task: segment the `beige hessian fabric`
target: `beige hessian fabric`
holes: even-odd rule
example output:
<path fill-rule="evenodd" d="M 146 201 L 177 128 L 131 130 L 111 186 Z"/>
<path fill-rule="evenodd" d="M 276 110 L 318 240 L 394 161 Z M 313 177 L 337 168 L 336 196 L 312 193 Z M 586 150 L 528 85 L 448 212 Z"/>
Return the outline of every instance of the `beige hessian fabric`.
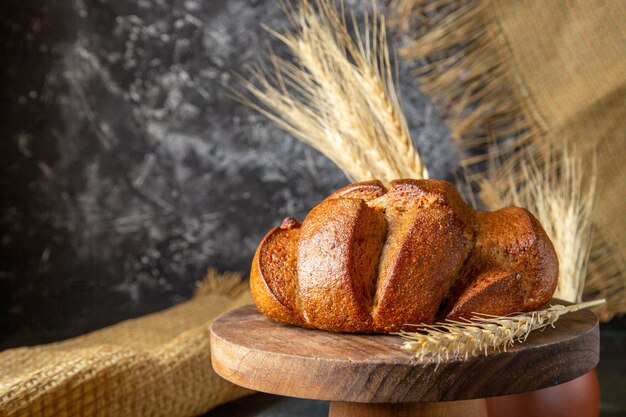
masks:
<path fill-rule="evenodd" d="M 121 323 L 77 338 L 46 345 L 8 350 L 0 353 L 0 416 L 134 416 L 192 416 L 200 414 L 220 404 L 245 395 L 248 391 L 230 384 L 213 372 L 210 361 L 209 328 L 211 321 L 222 313 L 237 306 L 251 302 L 247 284 L 241 284 L 235 275 L 220 280 L 214 274 L 193 299 L 164 311 Z"/>
<path fill-rule="evenodd" d="M 623 272 L 626 255 L 626 0 L 553 0 L 543 1 L 487 0 L 485 9 L 492 24 L 488 27 L 499 41 L 499 53 L 503 54 L 510 70 L 515 74 L 514 86 L 531 118 L 548 138 L 564 142 L 583 155 L 592 155 L 592 150 L 597 147 L 598 184 L 594 212 L 594 221 L 604 236 L 621 256 Z"/>

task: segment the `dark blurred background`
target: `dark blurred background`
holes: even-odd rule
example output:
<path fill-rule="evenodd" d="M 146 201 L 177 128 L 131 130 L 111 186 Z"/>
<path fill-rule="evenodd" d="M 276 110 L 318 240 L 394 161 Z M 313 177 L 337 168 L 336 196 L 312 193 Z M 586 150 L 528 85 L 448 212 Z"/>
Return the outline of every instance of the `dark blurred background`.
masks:
<path fill-rule="evenodd" d="M 232 1 L 45 1 L 3 1 L 1 7 L 2 64 L 0 182 L 3 199 L 0 209 L 0 347 L 46 342 L 65 338 L 169 306 L 188 298 L 208 267 L 247 271 L 255 248 L 266 231 L 286 216 L 301 217 L 331 191 L 348 183 L 344 175 L 322 155 L 282 132 L 270 122 L 230 98 L 224 85 L 231 84 L 232 74 L 255 62 L 271 39 L 260 27 L 261 21 L 281 29 L 287 24 L 277 2 Z M 444 127 L 403 67 L 403 94 L 412 131 L 434 177 L 450 179 L 457 162 Z"/>
<path fill-rule="evenodd" d="M 265 232 L 286 216 L 301 217 L 330 192 L 349 182 L 327 158 L 279 130 L 270 122 L 229 98 L 224 85 L 232 85 L 232 74 L 252 65 L 273 40 L 259 27 L 261 21 L 279 30 L 287 25 L 277 2 L 245 0 L 108 0 L 3 0 L 0 4 L 0 128 L 0 194 L 0 349 L 59 340 L 167 307 L 190 297 L 207 268 L 248 271 L 254 250 Z M 434 178 L 453 180 L 458 168 L 457 155 L 443 123 L 411 77 L 409 64 L 399 63 L 402 102 L 416 145 Z M 626 351 L 623 318 L 607 327 L 610 338 L 603 337 L 601 379 L 619 384 L 611 359 L 625 368 L 618 353 Z M 324 413 L 324 406 L 313 402 L 311 406 L 310 412 Z M 263 407 L 271 409 L 273 399 L 261 399 Z M 359 9 L 364 2 L 345 2 Z"/>

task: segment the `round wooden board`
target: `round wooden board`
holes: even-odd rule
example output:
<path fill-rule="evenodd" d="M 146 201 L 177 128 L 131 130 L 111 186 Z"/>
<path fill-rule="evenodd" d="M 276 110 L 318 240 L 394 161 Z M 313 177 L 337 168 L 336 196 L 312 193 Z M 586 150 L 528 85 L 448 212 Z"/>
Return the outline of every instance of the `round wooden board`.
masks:
<path fill-rule="evenodd" d="M 561 384 L 582 375 L 595 367 L 599 359 L 599 332 L 597 317 L 591 311 L 580 311 L 563 316 L 553 328 L 533 332 L 525 343 L 517 344 L 506 352 L 445 360 L 438 365 L 434 362 L 414 362 L 409 354 L 400 349 L 401 341 L 399 336 L 389 335 L 340 334 L 279 324 L 266 319 L 252 304 L 231 311 L 216 319 L 211 326 L 211 352 L 213 368 L 222 377 L 238 385 L 263 392 L 305 398 L 346 402 L 375 403 L 431 402 L 473 399 L 524 392 Z"/>

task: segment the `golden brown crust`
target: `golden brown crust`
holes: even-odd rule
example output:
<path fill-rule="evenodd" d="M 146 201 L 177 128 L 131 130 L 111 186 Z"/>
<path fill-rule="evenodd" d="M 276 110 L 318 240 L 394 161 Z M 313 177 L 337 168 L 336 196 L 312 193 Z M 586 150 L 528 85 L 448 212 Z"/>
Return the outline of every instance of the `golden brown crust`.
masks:
<path fill-rule="evenodd" d="M 397 180 L 391 182 L 389 192 L 374 203 L 385 208 L 389 231 L 379 266 L 379 279 L 373 316 L 377 332 L 389 332 L 401 330 L 405 324 L 433 323 L 442 300 L 456 278 L 473 243 L 473 216 L 452 185 L 444 181 L 432 180 Z"/>
<path fill-rule="evenodd" d="M 492 212 L 479 212 L 479 230 L 476 242 L 477 253 L 472 256 L 474 263 L 478 260 L 487 268 L 497 265 L 501 269 L 511 272 L 521 273 L 525 299 L 523 311 L 528 311 L 536 309 L 547 303 L 551 298 L 556 288 L 558 277 L 558 260 L 554 247 L 539 223 L 532 214 L 523 208 L 515 207 L 508 207 Z"/>
<path fill-rule="evenodd" d="M 278 321 L 334 331 L 351 332 L 390 332 L 400 330 L 409 324 L 430 323 L 438 319 L 469 317 L 475 312 L 502 315 L 535 309 L 548 302 L 556 287 L 558 264 L 554 247 L 535 218 L 525 209 L 509 207 L 493 212 L 477 212 L 466 205 L 453 185 L 444 181 L 403 179 L 390 182 L 388 191 L 378 180 L 352 184 L 332 194 L 309 213 L 301 226 L 294 218 L 271 230 L 256 251 L 251 276 L 251 289 L 258 308 L 269 317 Z"/>
<path fill-rule="evenodd" d="M 403 225 L 396 228 L 397 232 L 391 235 L 388 240 L 392 242 L 388 250 L 382 257 L 380 278 L 376 296 L 377 303 L 373 311 L 376 331 L 389 332 L 401 330 L 404 325 L 411 324 L 432 323 L 440 306 L 441 301 L 457 275 L 467 254 L 469 242 L 463 235 L 463 228 L 451 211 L 441 206 L 435 206 L 429 210 L 413 209 L 405 214 Z"/>
<path fill-rule="evenodd" d="M 524 310 L 524 295 L 521 274 L 499 270 L 490 270 L 483 273 L 477 277 L 455 303 L 451 306 L 451 310 L 442 316 L 446 319 L 457 320 L 461 318 L 469 318 L 478 313 L 503 316 Z"/>
<path fill-rule="evenodd" d="M 326 200 L 311 211 L 304 221 L 298 244 L 298 262 L 299 296 L 305 321 L 317 327 L 335 331 L 345 331 L 366 332 L 372 330 L 372 320 L 370 314 L 371 294 L 380 250 L 385 233 L 385 225 L 382 213 L 369 207 L 361 199 L 339 198 Z"/>
<path fill-rule="evenodd" d="M 304 325 L 297 300 L 297 276 L 296 263 L 297 243 L 300 232 L 300 224 L 297 220 L 287 217 L 279 227 L 275 227 L 264 237 L 255 254 L 252 265 L 250 279 L 250 289 L 256 305 L 263 314 L 274 320 L 286 323 L 300 325 Z"/>
<path fill-rule="evenodd" d="M 331 194 L 327 199 L 344 198 L 350 198 L 361 199 L 367 202 L 373 199 L 384 195 L 387 191 L 382 183 L 378 180 L 371 180 L 362 182 L 354 183 L 340 189 Z"/>

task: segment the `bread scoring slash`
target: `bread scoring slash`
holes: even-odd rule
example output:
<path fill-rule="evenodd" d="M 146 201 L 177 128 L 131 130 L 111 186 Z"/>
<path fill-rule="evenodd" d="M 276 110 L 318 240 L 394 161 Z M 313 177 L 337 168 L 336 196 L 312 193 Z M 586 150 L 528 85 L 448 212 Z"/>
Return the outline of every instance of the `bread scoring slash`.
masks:
<path fill-rule="evenodd" d="M 492 212 L 475 211 L 465 203 L 454 186 L 446 181 L 401 179 L 390 182 L 388 190 L 377 180 L 351 184 L 335 192 L 310 211 L 302 223 L 289 217 L 267 234 L 256 251 L 250 277 L 251 292 L 257 308 L 270 319 L 288 324 L 339 332 L 386 333 L 411 329 L 410 325 L 470 317 L 475 313 L 501 315 L 534 310 L 547 303 L 556 289 L 558 274 L 558 261 L 554 247 L 539 223 L 531 213 L 520 207 L 508 207 Z"/>

